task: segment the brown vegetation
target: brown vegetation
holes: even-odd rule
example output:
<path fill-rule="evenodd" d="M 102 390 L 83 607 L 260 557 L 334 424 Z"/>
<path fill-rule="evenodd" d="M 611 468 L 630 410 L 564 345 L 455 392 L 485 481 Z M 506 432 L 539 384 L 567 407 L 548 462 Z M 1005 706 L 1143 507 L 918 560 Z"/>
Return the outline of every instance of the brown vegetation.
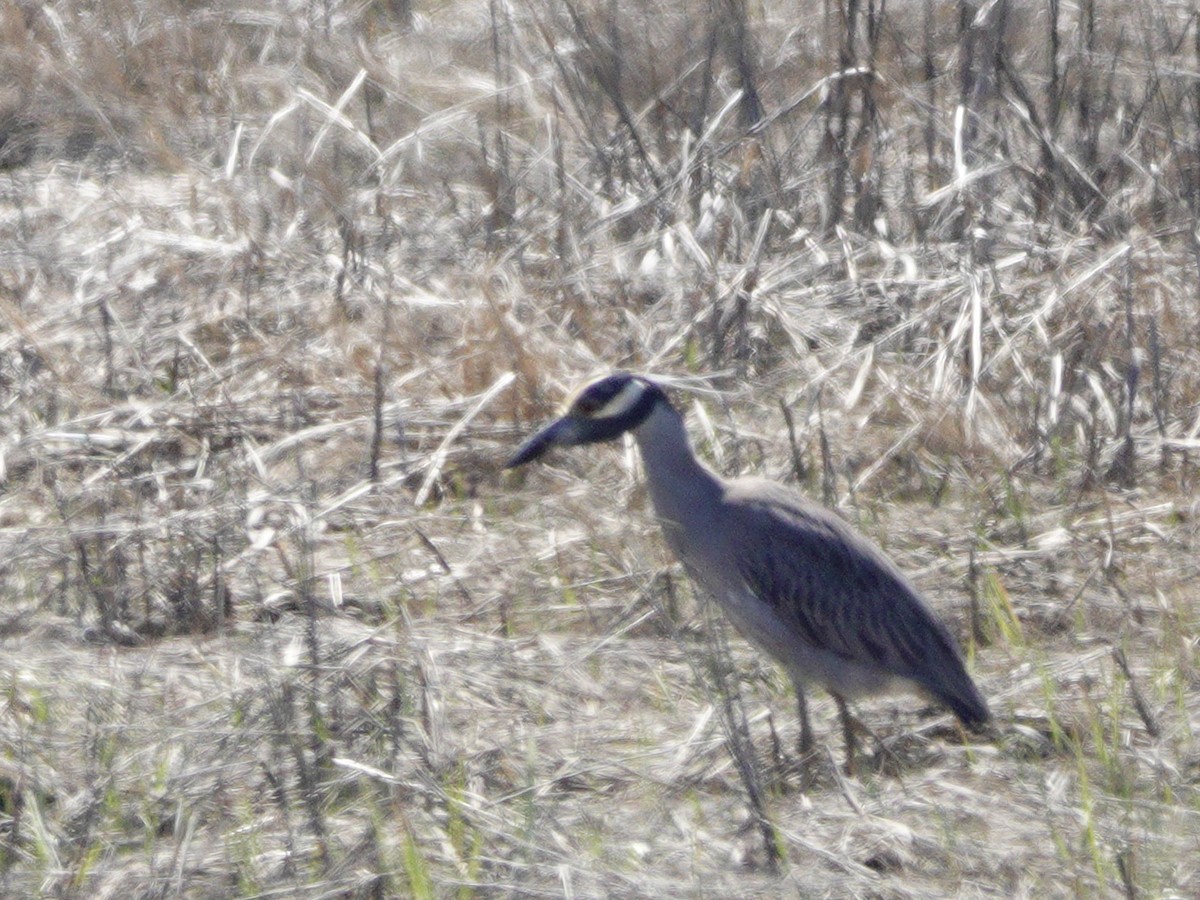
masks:
<path fill-rule="evenodd" d="M 73 897 L 390 896 L 1193 896 L 1200 892 L 1200 569 L 1196 457 L 1200 450 L 1200 22 L 1186 3 L 938 3 L 698 4 L 311 2 L 17 1 L 0 10 L 0 895 Z M 911 696 L 862 703 L 876 766 L 800 791 L 788 759 L 797 731 L 785 679 L 698 605 L 662 550 L 629 454 L 613 447 L 561 456 L 528 476 L 501 476 L 499 462 L 577 380 L 617 366 L 675 376 L 698 444 L 719 469 L 796 481 L 885 545 L 956 627 L 1000 723 L 994 741 L 966 738 Z M 774 871 L 745 796 L 756 778 L 782 861 Z M 836 749 L 833 705 L 820 698 L 814 723 Z M 747 720 L 751 749 L 726 735 Z"/>

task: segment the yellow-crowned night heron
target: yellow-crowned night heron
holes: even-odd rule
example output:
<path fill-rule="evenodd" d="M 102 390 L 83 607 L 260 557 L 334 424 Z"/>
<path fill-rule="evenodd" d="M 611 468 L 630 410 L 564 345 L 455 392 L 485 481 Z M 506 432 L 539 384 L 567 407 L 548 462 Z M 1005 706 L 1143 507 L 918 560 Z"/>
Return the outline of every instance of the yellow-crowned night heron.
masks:
<path fill-rule="evenodd" d="M 946 705 L 968 726 L 984 725 L 990 717 L 988 706 L 966 671 L 953 638 L 912 585 L 884 553 L 832 513 L 779 484 L 753 477 L 724 480 L 695 457 L 681 417 L 659 385 L 644 376 L 616 373 L 587 384 L 575 396 L 564 415 L 530 438 L 505 465 L 510 468 L 535 460 L 552 447 L 589 444 L 633 433 L 640 448 L 653 504 L 668 543 L 696 583 L 713 596 L 743 636 L 775 658 L 789 673 L 798 696 L 801 756 L 809 757 L 813 744 L 804 691 L 810 681 L 823 685 L 836 700 L 845 735 L 848 768 L 854 761 L 853 728 L 844 699 L 882 691 L 898 683 L 919 687 Z"/>

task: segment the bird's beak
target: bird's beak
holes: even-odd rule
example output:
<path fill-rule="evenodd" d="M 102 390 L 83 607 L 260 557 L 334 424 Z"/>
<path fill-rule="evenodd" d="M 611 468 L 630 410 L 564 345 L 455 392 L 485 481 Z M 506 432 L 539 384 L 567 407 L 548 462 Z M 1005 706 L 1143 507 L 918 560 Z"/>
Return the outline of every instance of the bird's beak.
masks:
<path fill-rule="evenodd" d="M 504 468 L 515 468 L 537 459 L 554 446 L 570 446 L 580 443 L 583 439 L 579 421 L 571 416 L 564 416 L 550 424 L 527 440 L 505 464 Z"/>

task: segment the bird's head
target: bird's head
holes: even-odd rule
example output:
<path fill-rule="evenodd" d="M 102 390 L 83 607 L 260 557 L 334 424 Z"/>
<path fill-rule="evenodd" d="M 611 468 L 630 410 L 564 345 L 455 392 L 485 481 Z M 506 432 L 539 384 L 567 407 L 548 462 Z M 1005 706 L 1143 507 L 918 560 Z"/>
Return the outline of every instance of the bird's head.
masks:
<path fill-rule="evenodd" d="M 506 463 L 505 468 L 514 468 L 539 458 L 552 447 L 580 445 L 612 440 L 642 424 L 659 403 L 669 403 L 663 390 L 647 377 L 626 373 L 615 373 L 588 383 L 575 392 L 562 415 L 526 441 Z"/>

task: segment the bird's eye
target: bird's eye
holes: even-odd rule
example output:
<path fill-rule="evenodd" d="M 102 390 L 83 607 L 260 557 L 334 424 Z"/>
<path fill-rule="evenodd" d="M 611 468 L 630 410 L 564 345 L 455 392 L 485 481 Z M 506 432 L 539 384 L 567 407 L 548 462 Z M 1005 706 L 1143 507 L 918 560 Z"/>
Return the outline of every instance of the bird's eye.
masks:
<path fill-rule="evenodd" d="M 589 417 L 601 412 L 617 392 L 607 380 L 589 386 L 579 394 L 572 405 L 572 411 L 577 414 Z"/>
<path fill-rule="evenodd" d="M 584 394 L 577 399 L 574 405 L 575 412 L 585 415 L 591 415 L 597 411 L 601 406 L 601 402 L 594 395 Z"/>
<path fill-rule="evenodd" d="M 589 385 L 580 392 L 570 405 L 571 414 L 586 418 L 605 418 L 614 417 L 625 413 L 643 392 L 642 386 L 635 380 L 625 377 L 609 377 Z"/>

